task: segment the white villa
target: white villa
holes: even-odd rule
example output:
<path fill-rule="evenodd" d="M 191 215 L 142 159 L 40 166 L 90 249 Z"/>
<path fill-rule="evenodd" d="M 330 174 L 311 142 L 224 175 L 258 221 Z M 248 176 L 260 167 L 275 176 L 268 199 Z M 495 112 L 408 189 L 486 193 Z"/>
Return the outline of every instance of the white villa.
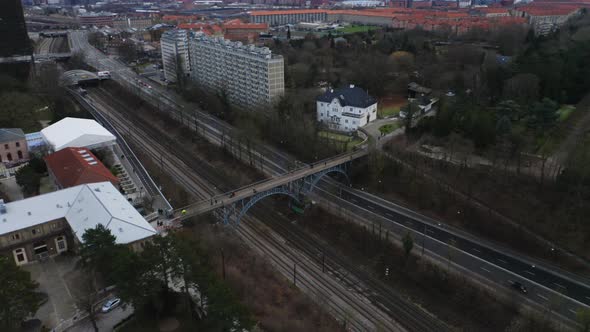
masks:
<path fill-rule="evenodd" d="M 372 121 L 377 120 L 377 100 L 366 93 L 363 89 L 351 85 L 348 87 L 337 89 L 330 89 L 317 98 L 317 118 L 320 123 L 324 125 L 327 129 L 346 132 L 352 132 Z"/>

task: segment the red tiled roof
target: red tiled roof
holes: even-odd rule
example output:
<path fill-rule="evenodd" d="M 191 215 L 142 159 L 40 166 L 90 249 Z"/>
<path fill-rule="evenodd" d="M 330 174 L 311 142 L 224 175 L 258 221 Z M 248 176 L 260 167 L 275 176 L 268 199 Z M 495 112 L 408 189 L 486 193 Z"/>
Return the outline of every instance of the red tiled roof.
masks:
<path fill-rule="evenodd" d="M 530 15 L 535 16 L 561 16 L 570 14 L 584 7 L 584 5 L 574 4 L 557 4 L 542 3 L 538 4 L 532 4 L 523 6 L 518 8 L 517 10 L 522 11 Z M 590 4 L 586 6 L 586 7 L 590 7 Z"/>
<path fill-rule="evenodd" d="M 327 13 L 327 10 L 320 10 L 310 9 L 308 10 L 287 10 L 265 11 L 254 11 L 250 12 L 251 17 L 252 16 L 271 15 L 290 14 L 304 14 L 323 13 Z"/>
<path fill-rule="evenodd" d="M 500 7 L 481 7 L 476 9 L 479 11 L 483 13 L 491 14 L 495 14 L 504 13 L 508 14 L 508 9 Z"/>
<path fill-rule="evenodd" d="M 243 23 L 241 19 L 234 19 L 226 21 L 222 24 L 227 25 L 237 24 L 241 24 Z"/>
<path fill-rule="evenodd" d="M 176 26 L 180 29 L 188 29 L 186 30 L 195 29 L 199 29 L 208 27 L 209 25 L 205 23 L 181 23 Z"/>
<path fill-rule="evenodd" d="M 224 28 L 227 30 L 234 29 L 251 29 L 258 30 L 262 29 L 263 30 L 268 29 L 268 24 L 264 23 L 256 24 L 253 23 L 249 24 L 241 23 L 243 24 L 230 24 L 228 25 L 224 24 Z"/>
<path fill-rule="evenodd" d="M 81 184 L 109 181 L 117 186 L 119 181 L 92 153 L 88 148 L 66 148 L 49 155 L 44 158 L 48 168 L 54 176 L 57 182 L 64 188 L 75 186 Z"/>
<path fill-rule="evenodd" d="M 165 15 L 162 17 L 162 21 L 195 21 L 199 19 L 199 16 L 193 15 Z"/>

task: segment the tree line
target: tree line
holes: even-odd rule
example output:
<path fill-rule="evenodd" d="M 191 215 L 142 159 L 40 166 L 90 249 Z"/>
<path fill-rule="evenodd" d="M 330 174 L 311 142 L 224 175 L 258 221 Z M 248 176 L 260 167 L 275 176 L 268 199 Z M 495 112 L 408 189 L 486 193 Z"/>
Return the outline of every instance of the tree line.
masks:
<path fill-rule="evenodd" d="M 96 228 L 86 230 L 80 250 L 81 268 L 88 272 L 93 284 L 99 279 L 116 287 L 117 293 L 124 303 L 133 307 L 138 321 L 145 326 L 167 315 L 179 317 L 183 325 L 205 331 L 231 331 L 251 328 L 254 324 L 247 308 L 238 302 L 233 292 L 226 283 L 215 276 L 210 263 L 211 257 L 198 242 L 180 233 L 158 235 L 145 242 L 140 252 L 135 252 L 125 245 L 115 244 L 115 237 L 110 231 L 100 224 Z"/>

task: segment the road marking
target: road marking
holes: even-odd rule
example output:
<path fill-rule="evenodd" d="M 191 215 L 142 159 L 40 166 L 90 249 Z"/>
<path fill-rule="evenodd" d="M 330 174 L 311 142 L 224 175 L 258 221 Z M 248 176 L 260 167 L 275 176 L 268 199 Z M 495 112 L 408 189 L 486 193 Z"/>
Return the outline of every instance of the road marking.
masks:
<path fill-rule="evenodd" d="M 481 269 L 489 273 L 491 273 L 491 271 L 483 267 L 481 267 Z"/>
<path fill-rule="evenodd" d="M 499 261 L 505 264 L 507 264 L 507 262 L 506 261 L 501 259 L 496 259 Z"/>
<path fill-rule="evenodd" d="M 375 210 L 375 207 L 372 205 L 367 205 L 367 208 L 371 208 L 369 209 Z"/>
<path fill-rule="evenodd" d="M 548 298 L 538 293 L 536 294 L 541 298 L 545 300 L 548 300 Z"/>
<path fill-rule="evenodd" d="M 535 274 L 534 273 L 527 270 L 525 270 L 524 273 L 527 273 L 534 276 Z"/>
<path fill-rule="evenodd" d="M 479 253 L 481 253 L 481 251 L 475 248 L 473 248 L 473 250 Z"/>
<path fill-rule="evenodd" d="M 426 229 L 426 232 L 434 234 L 434 231 L 430 229 Z"/>
<path fill-rule="evenodd" d="M 574 314 L 578 315 L 577 314 L 577 311 L 576 311 L 572 309 L 567 309 Z"/>
<path fill-rule="evenodd" d="M 350 198 L 351 201 L 357 203 L 358 201 L 354 198 Z"/>
<path fill-rule="evenodd" d="M 560 284 L 556 283 L 553 284 L 561 288 L 566 289 L 566 287 Z"/>
<path fill-rule="evenodd" d="M 393 218 L 393 215 L 389 213 L 386 213 L 386 215 L 392 218 Z"/>

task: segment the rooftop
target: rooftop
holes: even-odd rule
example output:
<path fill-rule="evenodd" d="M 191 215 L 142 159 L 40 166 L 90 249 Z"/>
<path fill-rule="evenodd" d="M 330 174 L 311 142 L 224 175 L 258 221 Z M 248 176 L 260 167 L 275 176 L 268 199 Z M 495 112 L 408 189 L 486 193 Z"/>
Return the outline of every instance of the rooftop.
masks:
<path fill-rule="evenodd" d="M 111 133 L 94 120 L 89 119 L 73 118 L 67 117 L 41 130 L 41 133 L 45 140 L 49 144 L 53 147 L 55 152 L 67 147 L 85 147 L 92 148 L 104 145 L 113 145 L 116 139 Z"/>
<path fill-rule="evenodd" d="M 377 100 L 369 95 L 366 91 L 360 88 L 353 85 L 351 85 L 348 87 L 337 89 L 331 89 L 327 91 L 322 95 L 317 98 L 317 101 L 331 103 L 334 99 L 338 99 L 341 106 L 350 106 L 354 107 L 365 108 L 374 104 L 377 103 Z"/>
<path fill-rule="evenodd" d="M 49 155 L 44 158 L 48 167 L 51 171 L 62 188 L 66 188 L 82 184 L 109 181 L 115 184 L 119 182 L 117 177 L 113 175 L 89 149 L 85 148 L 66 148 Z"/>
<path fill-rule="evenodd" d="M 207 45 L 223 47 L 227 49 L 231 49 L 233 52 L 237 52 L 241 53 L 245 55 L 267 59 L 276 58 L 282 58 L 278 55 L 273 56 L 271 50 L 266 47 L 257 47 L 253 45 L 243 45 L 240 41 L 234 42 L 223 38 L 215 37 L 210 37 L 203 35 L 199 35 L 190 41 L 193 43 L 199 43 Z"/>
<path fill-rule="evenodd" d="M 295 9 L 293 10 L 282 10 L 260 11 L 254 11 L 250 12 L 251 17 L 252 16 L 273 15 L 277 15 L 302 14 L 320 14 L 324 13 L 324 14 L 328 12 L 327 10 L 307 9 Z"/>
<path fill-rule="evenodd" d="M 77 238 L 81 243 L 84 231 L 102 224 L 116 236 L 116 242 L 123 244 L 134 242 L 157 234 L 154 229 L 110 182 L 85 184 L 5 204 L 7 213 L 0 214 L 0 235 L 14 232 L 58 219 L 65 218 Z"/>
<path fill-rule="evenodd" d="M 25 135 L 21 128 L 0 128 L 0 143 L 11 142 L 16 140 L 20 140 L 25 139 Z"/>

